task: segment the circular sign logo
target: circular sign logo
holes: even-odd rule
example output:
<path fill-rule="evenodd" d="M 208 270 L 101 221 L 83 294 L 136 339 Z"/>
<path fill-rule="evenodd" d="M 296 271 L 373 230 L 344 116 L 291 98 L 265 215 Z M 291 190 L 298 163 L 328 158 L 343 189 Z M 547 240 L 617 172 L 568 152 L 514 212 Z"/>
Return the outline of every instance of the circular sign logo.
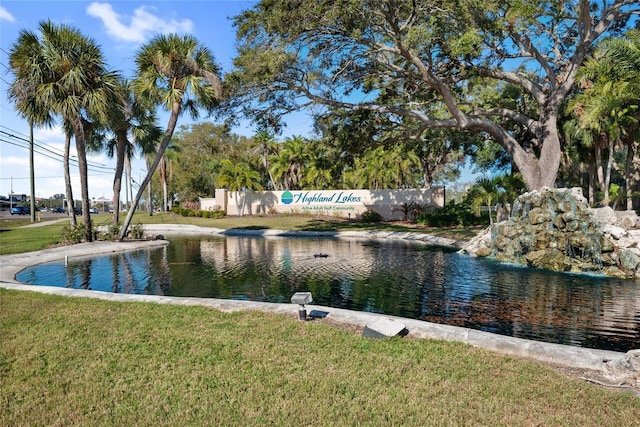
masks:
<path fill-rule="evenodd" d="M 293 195 L 290 191 L 286 191 L 282 194 L 281 198 L 281 202 L 286 205 L 291 204 L 293 201 Z"/>

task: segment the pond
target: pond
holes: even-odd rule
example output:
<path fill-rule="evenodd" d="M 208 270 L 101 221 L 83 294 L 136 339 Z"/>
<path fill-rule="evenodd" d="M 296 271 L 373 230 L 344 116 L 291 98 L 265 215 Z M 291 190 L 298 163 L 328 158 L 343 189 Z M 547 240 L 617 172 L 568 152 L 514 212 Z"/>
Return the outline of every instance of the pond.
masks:
<path fill-rule="evenodd" d="M 466 327 L 511 336 L 583 347 L 622 351 L 640 347 L 640 282 L 588 275 L 564 274 L 509 265 L 459 254 L 449 249 L 424 245 L 417 242 L 349 239 L 182 236 L 173 238 L 169 246 L 94 258 L 86 258 L 34 266 L 19 273 L 17 279 L 23 283 L 122 293 L 216 298 L 288 303 L 294 292 L 311 291 L 316 305 L 380 313 Z"/>

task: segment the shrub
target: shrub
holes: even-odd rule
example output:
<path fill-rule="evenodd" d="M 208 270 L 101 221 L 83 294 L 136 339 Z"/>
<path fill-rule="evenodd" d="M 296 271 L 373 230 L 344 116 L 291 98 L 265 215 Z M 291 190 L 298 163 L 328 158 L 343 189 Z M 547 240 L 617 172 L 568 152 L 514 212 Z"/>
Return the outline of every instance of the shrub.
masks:
<path fill-rule="evenodd" d="M 432 212 L 420 212 L 415 220 L 419 224 L 436 227 L 471 226 L 488 223 L 488 218 L 476 216 L 471 208 L 468 204 L 456 204 L 452 202 L 441 208 L 437 209 Z"/>
<path fill-rule="evenodd" d="M 142 239 L 144 236 L 144 229 L 142 225 L 143 224 L 138 223 L 131 228 L 131 237 L 134 239 Z"/>
<path fill-rule="evenodd" d="M 214 218 L 221 218 L 227 215 L 224 210 L 195 210 L 190 208 L 178 207 L 172 207 L 171 212 L 177 215 L 188 217 Z"/>
<path fill-rule="evenodd" d="M 74 244 L 82 242 L 84 235 L 84 224 L 79 224 L 74 227 L 66 226 L 62 229 L 61 234 L 62 242 Z"/>
<path fill-rule="evenodd" d="M 375 211 L 371 210 L 368 210 L 362 213 L 362 221 L 364 222 L 371 223 L 375 223 L 380 222 L 383 220 L 382 215 Z"/>
<path fill-rule="evenodd" d="M 116 224 L 111 224 L 108 226 L 106 235 L 104 236 L 106 240 L 112 240 L 112 241 L 116 239 L 119 233 L 121 226 L 120 222 Z"/>

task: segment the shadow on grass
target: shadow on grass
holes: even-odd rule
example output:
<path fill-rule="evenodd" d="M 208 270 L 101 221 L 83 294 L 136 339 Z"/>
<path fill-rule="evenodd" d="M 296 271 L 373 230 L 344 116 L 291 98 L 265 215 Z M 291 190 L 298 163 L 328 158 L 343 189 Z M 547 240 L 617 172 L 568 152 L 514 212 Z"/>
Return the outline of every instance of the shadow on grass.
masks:
<path fill-rule="evenodd" d="M 266 230 L 272 228 L 268 226 L 254 225 L 250 225 L 252 226 L 238 227 L 234 227 L 231 229 L 228 230 Z"/>

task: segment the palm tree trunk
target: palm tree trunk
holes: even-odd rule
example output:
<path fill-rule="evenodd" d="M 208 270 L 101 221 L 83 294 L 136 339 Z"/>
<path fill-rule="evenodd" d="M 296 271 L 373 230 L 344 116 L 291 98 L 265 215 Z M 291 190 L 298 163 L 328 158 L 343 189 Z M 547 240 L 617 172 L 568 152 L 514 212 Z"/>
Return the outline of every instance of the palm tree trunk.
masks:
<path fill-rule="evenodd" d="M 150 180 L 147 186 L 147 206 L 148 216 L 153 216 L 153 211 L 152 190 L 152 180 Z"/>
<path fill-rule="evenodd" d="M 603 205 L 605 206 L 609 205 L 610 199 L 609 201 L 610 196 L 609 191 L 611 176 L 612 169 L 614 157 L 614 151 L 615 141 L 610 140 L 609 145 L 607 165 L 605 177 L 604 188 L 604 196 Z"/>
<path fill-rule="evenodd" d="M 75 133 L 75 138 L 78 158 L 81 187 L 81 192 L 82 214 L 85 227 L 85 240 L 90 243 L 93 239 L 93 234 L 89 209 L 88 176 L 86 153 L 85 139 L 88 132 L 86 132 L 79 116 L 75 121 L 74 125 Z"/>
<path fill-rule="evenodd" d="M 159 166 L 159 173 L 163 194 L 163 199 L 162 211 L 167 211 L 168 200 L 167 177 L 167 161 L 166 156 L 163 156 Z"/>
<path fill-rule="evenodd" d="M 65 143 L 63 163 L 64 170 L 65 188 L 65 194 L 67 201 L 67 212 L 69 216 L 70 220 L 70 226 L 74 228 L 78 225 L 77 224 L 74 208 L 74 202 L 71 182 L 70 173 L 69 158 L 71 139 L 71 134 L 67 129 L 65 132 Z"/>
<path fill-rule="evenodd" d="M 113 190 L 114 194 L 113 199 L 113 206 L 114 210 L 113 217 L 113 225 L 116 226 L 119 221 L 120 201 L 120 197 L 125 159 L 125 148 L 127 143 L 126 136 L 120 133 L 116 135 L 117 140 L 116 157 L 116 168 L 114 178 Z"/>
<path fill-rule="evenodd" d="M 126 186 L 125 191 L 125 207 L 128 208 L 131 200 L 133 199 L 132 193 L 132 189 L 131 164 L 130 159 L 127 155 L 125 158 L 125 162 L 124 166 L 126 175 L 125 186 Z"/>
<path fill-rule="evenodd" d="M 630 180 L 631 184 L 630 190 L 632 194 L 632 209 L 640 210 L 640 143 L 637 141 L 633 141 L 631 145 L 633 146 L 633 155 Z"/>
<path fill-rule="evenodd" d="M 163 182 L 163 211 L 168 211 L 168 185 L 166 179 Z"/>
<path fill-rule="evenodd" d="M 633 162 L 634 151 L 634 147 L 633 140 L 629 140 L 627 147 L 627 154 L 625 164 L 625 175 L 626 197 L 626 210 L 633 210 L 633 202 L 632 193 L 633 185 L 631 175 L 631 170 Z"/>
<path fill-rule="evenodd" d="M 597 179 L 596 164 L 593 160 L 589 162 L 589 170 L 588 168 L 589 179 L 588 198 L 589 206 L 595 206 L 596 189 L 597 183 L 596 184 Z"/>
<path fill-rule="evenodd" d="M 118 240 L 123 240 L 131 223 L 133 215 L 146 186 L 151 180 L 166 149 L 169 144 L 177 123 L 177 121 L 180 111 L 180 103 L 174 103 L 172 109 L 167 128 L 166 130 L 152 166 L 149 168 L 145 177 L 139 188 L 135 198 L 133 199 L 131 208 L 130 208 L 123 225 L 118 236 Z"/>
<path fill-rule="evenodd" d="M 150 179 L 147 185 L 147 207 L 148 215 L 153 217 L 152 189 L 152 179 Z M 148 171 L 151 167 L 151 155 L 150 153 L 146 153 L 145 155 L 144 153 L 145 161 Z"/>

